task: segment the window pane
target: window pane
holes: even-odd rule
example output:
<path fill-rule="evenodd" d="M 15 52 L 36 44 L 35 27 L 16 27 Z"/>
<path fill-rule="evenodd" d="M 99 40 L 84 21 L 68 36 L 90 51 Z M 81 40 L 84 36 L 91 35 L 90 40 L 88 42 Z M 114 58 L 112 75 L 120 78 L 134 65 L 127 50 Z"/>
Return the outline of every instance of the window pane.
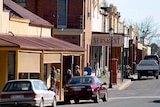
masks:
<path fill-rule="evenodd" d="M 19 73 L 19 79 L 28 79 L 28 73 Z"/>

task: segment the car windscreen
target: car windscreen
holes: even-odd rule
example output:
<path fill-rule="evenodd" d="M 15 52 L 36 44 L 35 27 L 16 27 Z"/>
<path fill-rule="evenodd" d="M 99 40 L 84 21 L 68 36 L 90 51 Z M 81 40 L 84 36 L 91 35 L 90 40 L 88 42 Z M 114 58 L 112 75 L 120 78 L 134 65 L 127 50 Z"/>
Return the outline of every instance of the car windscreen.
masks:
<path fill-rule="evenodd" d="M 2 91 L 4 92 L 15 91 L 27 91 L 32 90 L 32 87 L 30 82 L 28 81 L 15 81 L 13 82 L 8 82 L 4 87 Z"/>
<path fill-rule="evenodd" d="M 92 83 L 92 78 L 90 77 L 74 77 L 76 78 L 72 78 L 70 82 L 70 84 L 88 84 Z"/>
<path fill-rule="evenodd" d="M 156 56 L 145 56 L 144 59 L 150 60 L 151 59 L 156 60 L 159 64 L 159 58 Z"/>

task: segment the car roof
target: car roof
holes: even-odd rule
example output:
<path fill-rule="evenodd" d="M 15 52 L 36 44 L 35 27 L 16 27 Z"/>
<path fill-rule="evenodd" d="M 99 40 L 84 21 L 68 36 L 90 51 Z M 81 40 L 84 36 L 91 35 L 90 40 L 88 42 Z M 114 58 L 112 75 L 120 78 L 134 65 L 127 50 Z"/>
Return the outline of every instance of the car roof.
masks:
<path fill-rule="evenodd" d="M 88 75 L 86 76 L 75 76 L 72 78 L 83 78 L 81 77 L 85 78 L 83 77 L 89 77 L 94 78 L 95 76 Z"/>
<path fill-rule="evenodd" d="M 7 81 L 10 82 L 23 81 L 31 81 L 29 82 L 37 81 L 41 81 L 43 80 L 35 79 L 19 79 L 17 80 L 11 80 Z"/>

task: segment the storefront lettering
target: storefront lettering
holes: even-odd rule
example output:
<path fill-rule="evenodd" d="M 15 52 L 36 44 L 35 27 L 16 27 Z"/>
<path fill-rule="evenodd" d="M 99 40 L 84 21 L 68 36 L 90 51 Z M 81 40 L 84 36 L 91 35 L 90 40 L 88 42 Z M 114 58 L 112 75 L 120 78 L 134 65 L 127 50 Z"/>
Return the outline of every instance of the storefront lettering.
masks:
<path fill-rule="evenodd" d="M 102 37 L 104 38 L 100 37 L 93 37 L 92 40 L 92 45 L 95 46 L 109 46 L 111 43 L 111 38 L 109 37 Z M 122 44 L 122 39 L 119 37 L 113 37 L 112 40 L 112 44 L 117 46 L 121 46 Z"/>

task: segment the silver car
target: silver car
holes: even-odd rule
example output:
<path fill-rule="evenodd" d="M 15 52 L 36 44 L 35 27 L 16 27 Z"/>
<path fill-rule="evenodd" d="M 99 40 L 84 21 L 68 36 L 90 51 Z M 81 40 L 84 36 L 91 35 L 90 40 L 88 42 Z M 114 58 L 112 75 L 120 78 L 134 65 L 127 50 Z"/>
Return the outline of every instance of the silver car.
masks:
<path fill-rule="evenodd" d="M 40 80 L 36 79 L 21 79 L 17 80 L 12 80 L 7 82 L 2 90 L 0 94 L 0 107 L 4 107 L 21 106 L 19 107 L 25 106 L 30 107 L 34 106 L 41 107 L 47 106 L 56 107 L 56 96 L 55 92 L 52 91 L 48 89 L 44 82 Z"/>

